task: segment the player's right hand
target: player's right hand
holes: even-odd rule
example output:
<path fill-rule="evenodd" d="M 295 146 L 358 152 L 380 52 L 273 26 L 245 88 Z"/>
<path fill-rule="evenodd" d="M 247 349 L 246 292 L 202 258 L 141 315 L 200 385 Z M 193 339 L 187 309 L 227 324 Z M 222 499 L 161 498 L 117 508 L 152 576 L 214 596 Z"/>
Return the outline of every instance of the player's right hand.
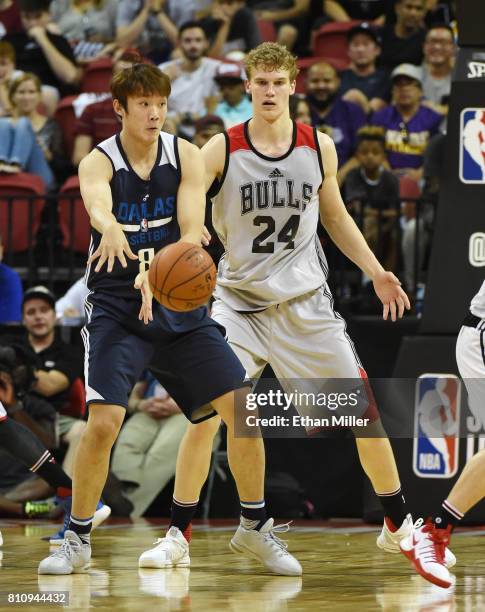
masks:
<path fill-rule="evenodd" d="M 99 258 L 99 260 L 94 271 L 99 273 L 106 261 L 108 262 L 107 269 L 108 273 L 112 272 L 116 257 L 124 268 L 128 267 L 127 266 L 125 254 L 129 259 L 138 260 L 138 256 L 132 252 L 121 226 L 117 223 L 113 223 L 104 230 L 100 243 L 97 249 L 88 259 L 88 265 Z"/>
<path fill-rule="evenodd" d="M 211 236 L 211 235 L 209 231 L 205 225 L 203 228 L 202 238 L 201 241 L 203 246 L 207 246 L 210 244 Z"/>
<path fill-rule="evenodd" d="M 141 306 L 138 318 L 146 324 L 153 320 L 153 314 L 152 310 L 153 296 L 148 280 L 148 273 L 146 271 L 138 274 L 135 279 L 134 288 L 141 291 L 142 299 L 142 306 Z"/>

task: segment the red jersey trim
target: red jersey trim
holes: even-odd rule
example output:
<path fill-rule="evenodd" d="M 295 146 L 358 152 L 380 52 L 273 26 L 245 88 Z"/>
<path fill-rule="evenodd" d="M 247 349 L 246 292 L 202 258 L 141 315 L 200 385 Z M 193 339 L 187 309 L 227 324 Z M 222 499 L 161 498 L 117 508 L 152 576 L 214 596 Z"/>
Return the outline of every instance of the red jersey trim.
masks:
<path fill-rule="evenodd" d="M 230 147 L 229 152 L 232 153 L 238 150 L 250 150 L 250 146 L 245 137 L 244 128 L 244 123 L 232 127 L 227 130 L 227 134 L 229 138 Z"/>
<path fill-rule="evenodd" d="M 230 144 L 230 153 L 240 150 L 251 150 L 251 147 L 245 136 L 245 123 L 231 127 L 227 132 Z M 295 146 L 294 148 L 303 147 L 307 147 L 313 150 L 317 151 L 314 134 L 314 128 L 311 126 L 297 122 L 296 125 L 297 130 Z"/>
<path fill-rule="evenodd" d="M 295 147 L 307 147 L 317 151 L 314 134 L 314 129 L 312 126 L 297 122 L 297 138 Z"/>

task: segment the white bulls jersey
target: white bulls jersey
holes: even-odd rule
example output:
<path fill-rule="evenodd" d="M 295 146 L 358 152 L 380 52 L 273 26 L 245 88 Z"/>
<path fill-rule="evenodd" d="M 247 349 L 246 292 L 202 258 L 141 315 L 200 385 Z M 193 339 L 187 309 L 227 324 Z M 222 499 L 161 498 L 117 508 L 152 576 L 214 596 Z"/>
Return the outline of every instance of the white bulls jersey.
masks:
<path fill-rule="evenodd" d="M 213 225 L 225 249 L 225 253 L 220 261 L 215 296 L 237 311 L 250 311 L 261 310 L 307 293 L 326 283 L 327 265 L 316 231 L 319 215 L 319 202 L 318 191 L 324 179 L 323 166 L 316 132 L 311 126 L 295 123 L 291 146 L 286 154 L 277 158 L 270 158 L 258 152 L 250 142 L 247 123 L 230 128 L 226 135 L 226 161 L 222 179 L 211 194 L 213 205 Z"/>
<path fill-rule="evenodd" d="M 470 311 L 476 316 L 480 318 L 485 319 L 485 281 L 483 281 L 479 291 L 473 298 L 470 305 Z"/>

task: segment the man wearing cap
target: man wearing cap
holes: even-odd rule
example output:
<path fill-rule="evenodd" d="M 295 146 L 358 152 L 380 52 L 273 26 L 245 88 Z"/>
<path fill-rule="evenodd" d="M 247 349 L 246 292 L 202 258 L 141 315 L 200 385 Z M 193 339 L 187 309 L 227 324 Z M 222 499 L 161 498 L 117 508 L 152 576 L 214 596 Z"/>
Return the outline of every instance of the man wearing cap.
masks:
<path fill-rule="evenodd" d="M 386 105 L 390 98 L 389 75 L 384 69 L 376 67 L 376 62 L 381 52 L 381 42 L 377 31 L 368 23 L 364 22 L 350 29 L 347 36 L 348 42 L 348 55 L 351 61 L 349 68 L 340 73 L 340 94 L 345 100 L 359 104 L 366 114 L 381 109 Z"/>
<path fill-rule="evenodd" d="M 234 125 L 245 122 L 252 117 L 252 104 L 246 94 L 244 83 L 246 77 L 244 69 L 234 64 L 223 64 L 218 67 L 215 78 L 221 92 L 222 100 L 217 106 L 215 110 L 215 114 L 222 118 L 226 129 L 228 129 Z"/>
<path fill-rule="evenodd" d="M 431 137 L 438 133 L 443 119 L 442 115 L 422 104 L 422 73 L 420 67 L 410 64 L 402 64 L 394 69 L 391 75 L 393 104 L 373 114 L 370 122 L 385 129 L 386 145 L 388 160 L 391 168 L 399 173 L 418 180 L 422 177 L 423 156 L 429 141 Z"/>
<path fill-rule="evenodd" d="M 68 402 L 70 388 L 73 382 L 82 376 L 83 364 L 81 352 L 74 347 L 65 343 L 56 337 L 55 330 L 56 319 L 55 302 L 55 297 L 45 286 L 36 286 L 27 290 L 24 295 L 22 309 L 23 323 L 27 332 L 26 343 L 36 355 L 39 365 L 36 374 L 37 381 L 33 388 L 34 392 L 48 400 L 58 413 L 64 408 Z M 78 440 L 85 426 L 85 422 L 72 417 L 60 414 L 58 424 L 61 441 L 69 445 L 69 449 L 64 462 L 64 468 L 70 474 L 69 469 Z"/>

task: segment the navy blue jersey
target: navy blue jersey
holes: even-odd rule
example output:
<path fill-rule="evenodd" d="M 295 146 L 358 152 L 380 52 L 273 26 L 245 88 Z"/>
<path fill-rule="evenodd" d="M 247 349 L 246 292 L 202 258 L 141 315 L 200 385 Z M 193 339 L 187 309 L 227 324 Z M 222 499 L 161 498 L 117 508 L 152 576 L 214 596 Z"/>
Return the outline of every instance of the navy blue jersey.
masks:
<path fill-rule="evenodd" d="M 133 288 L 135 277 L 142 270 L 147 269 L 150 262 L 157 251 L 180 238 L 180 231 L 177 219 L 177 193 L 181 178 L 181 173 L 177 137 L 160 131 L 157 155 L 149 180 L 142 179 L 132 168 L 124 151 L 118 134 L 102 142 L 96 147 L 110 159 L 113 167 L 113 176 L 110 182 L 113 205 L 112 212 L 123 229 L 131 249 L 139 257 L 139 261 L 127 259 L 127 268 L 123 268 L 117 259 L 112 272 L 108 274 L 106 263 L 100 272 L 94 272 L 96 261 L 86 269 L 87 286 L 92 291 L 111 294 L 123 298 L 141 300 L 141 293 Z M 102 235 L 92 227 L 89 256 L 98 248 Z"/>

